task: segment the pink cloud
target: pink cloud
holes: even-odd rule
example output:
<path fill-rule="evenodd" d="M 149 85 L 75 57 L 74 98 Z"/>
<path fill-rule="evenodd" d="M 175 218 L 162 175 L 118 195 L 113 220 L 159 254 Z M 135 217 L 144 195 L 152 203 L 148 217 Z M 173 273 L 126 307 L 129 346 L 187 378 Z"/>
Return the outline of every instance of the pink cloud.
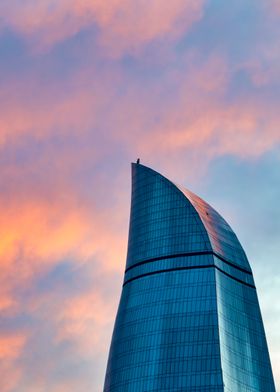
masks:
<path fill-rule="evenodd" d="M 96 155 L 96 161 L 101 154 L 107 154 L 110 148 L 114 148 L 113 143 L 125 145 L 129 149 L 138 145 L 141 153 L 147 156 L 156 150 L 161 154 L 166 151 L 202 148 L 208 151 L 210 158 L 215 154 L 228 154 L 257 156 L 266 151 L 279 141 L 277 108 L 275 104 L 262 99 L 261 95 L 239 97 L 227 102 L 226 97 L 230 83 L 232 70 L 226 60 L 218 55 L 212 55 L 205 61 L 200 60 L 195 52 L 186 57 L 183 69 L 167 75 L 165 84 L 153 83 L 148 89 L 139 82 L 129 83 L 126 75 L 119 70 L 113 74 L 105 70 L 89 70 L 73 75 L 72 79 L 46 85 L 36 77 L 4 86 L 0 100 L 0 145 L 13 145 L 29 136 L 39 140 L 48 140 L 51 136 L 60 135 L 70 140 L 87 140 L 92 146 L 92 156 Z M 253 70 L 252 65 L 245 64 L 244 67 L 257 85 L 265 84 L 264 74 Z M 101 145 L 99 139 L 102 134 L 108 135 L 111 144 Z M 118 95 L 122 86 L 126 86 L 125 94 Z M 67 159 L 73 159 L 73 151 L 69 151 Z M 171 94 L 167 91 L 172 87 Z M 248 142 L 251 148 L 247 150 Z"/>
<path fill-rule="evenodd" d="M 153 141 L 148 144 L 147 148 L 156 144 L 160 145 L 162 151 L 166 151 L 173 152 L 177 154 L 186 150 L 190 149 L 206 151 L 206 157 L 209 159 L 216 156 L 226 154 L 236 155 L 244 158 L 257 157 L 269 150 L 276 144 L 280 142 L 279 131 L 279 122 L 273 110 L 268 116 L 270 109 L 267 107 L 258 103 L 252 103 L 245 102 L 227 106 L 228 105 L 213 103 L 207 104 L 202 101 L 199 108 L 189 102 L 186 105 L 194 115 L 186 115 L 183 111 L 175 117 L 172 117 L 172 113 L 166 118 L 166 122 L 161 123 L 159 128 L 151 137 Z M 198 109 L 202 112 L 197 115 Z"/>
<path fill-rule="evenodd" d="M 280 14 L 280 4 L 279 0 L 267 0 L 267 2 L 265 3 L 275 16 L 275 12 L 277 14 Z"/>
<path fill-rule="evenodd" d="M 6 392 L 10 392 L 17 386 L 20 379 L 22 375 L 22 369 L 18 366 L 16 362 L 20 357 L 25 344 L 26 344 L 27 336 L 22 333 L 17 333 L 5 332 L 7 333 L 0 332 L 0 373 L 1 371 L 0 385 L 1 391 Z"/>
<path fill-rule="evenodd" d="M 190 57 L 186 61 L 185 71 L 170 74 L 170 80 L 163 85 L 153 85 L 147 90 L 145 86 L 133 85 L 127 96 L 120 100 L 110 115 L 120 131 L 115 135 L 123 140 L 128 150 L 135 145 L 139 155 L 148 162 L 151 156 L 164 160 L 166 165 L 166 158 L 171 156 L 176 160 L 184 160 L 187 154 L 203 155 L 203 167 L 213 158 L 222 155 L 229 154 L 241 157 L 245 159 L 256 158 L 268 151 L 280 142 L 278 110 L 275 102 L 263 98 L 262 94 L 254 94 L 248 90 L 246 96 L 237 96 L 233 98 L 227 98 L 231 77 L 231 69 L 226 60 L 219 56 L 212 56 L 202 64 L 197 64 L 197 56 Z M 172 86 L 172 93 L 168 95 L 169 87 Z M 168 159 L 168 166 L 173 161 Z"/>
<path fill-rule="evenodd" d="M 1 359 L 12 360 L 18 357 L 20 354 L 24 345 L 26 340 L 26 336 L 18 334 L 13 334 L 9 333 L 5 334 L 2 333 L 0 336 L 0 357 Z"/>
<path fill-rule="evenodd" d="M 99 88 L 98 92 L 93 84 L 91 85 L 92 91 L 88 88 L 78 87 L 67 82 L 63 85 L 54 83 L 48 86 L 42 86 L 41 81 L 35 80 L 16 81 L 7 86 L 3 86 L 0 98 L 1 105 L 0 114 L 1 118 L 0 123 L 0 145 L 15 141 L 16 138 L 20 139 L 30 135 L 39 140 L 43 140 L 51 134 L 64 134 L 82 133 L 90 127 L 95 126 L 95 117 L 103 101 L 106 101 L 106 97 Z M 65 88 L 70 90 L 65 93 Z M 43 87 L 44 91 L 40 92 Z"/>
<path fill-rule="evenodd" d="M 99 78 L 96 78 L 96 70 L 76 74 L 71 81 L 67 80 L 46 85 L 40 95 L 42 84 L 39 80 L 16 82 L 11 86 L 4 87 L 5 93 L 1 99 L 0 143 L 7 146 L 19 144 L 26 136 L 45 141 L 54 136 L 61 135 L 67 140 L 84 140 L 90 149 L 75 152 L 71 147 L 64 146 L 63 159 L 58 159 L 56 152 L 51 150 L 48 154 L 53 154 L 53 165 L 58 165 L 59 172 L 85 159 L 98 162 L 103 155 L 107 155 L 118 146 L 124 146 L 127 150 L 148 160 L 151 155 L 161 157 L 172 154 L 179 157 L 187 151 L 205 150 L 204 158 L 210 160 L 214 155 L 233 154 L 245 158 L 256 157 L 267 151 L 280 141 L 277 109 L 275 103 L 264 100 L 260 94 L 253 96 L 249 91 L 247 97 L 237 97 L 228 101 L 226 97 L 230 83 L 232 69 L 222 56 L 212 55 L 205 61 L 200 61 L 196 53 L 186 56 L 184 69 L 167 74 L 165 84 L 153 83 L 148 89 L 139 82 L 129 83 L 126 76 L 120 70 L 113 75 L 106 71 L 99 71 Z M 119 89 L 126 85 L 126 93 L 119 95 Z M 106 144 L 100 141 L 104 135 L 111 142 Z M 167 91 L 172 87 L 171 94 Z M 243 66 L 248 70 L 248 65 Z M 28 84 L 29 90 L 26 94 Z"/>
<path fill-rule="evenodd" d="M 117 296 L 109 301 L 96 290 L 91 291 L 78 296 L 68 299 L 61 308 L 57 316 L 57 320 L 58 324 L 57 329 L 57 341 L 70 340 L 77 345 L 78 350 L 83 357 L 101 354 L 108 351 L 108 338 L 111 332 L 112 325 L 114 320 L 114 315 L 117 304 L 118 298 Z"/>
<path fill-rule="evenodd" d="M 58 0 L 54 3 L 49 0 L 42 2 L 30 0 L 23 3 L 18 1 L 16 6 L 7 0 L 1 3 L 0 9 L 4 25 L 10 26 L 26 36 L 36 46 L 46 48 L 54 44 L 74 35 L 82 29 L 95 25 L 98 29 L 99 42 L 113 54 L 129 51 L 134 51 L 146 44 L 160 37 L 170 38 L 175 37 L 187 31 L 202 15 L 204 0 L 175 0 L 171 3 L 158 0 L 113 0 L 109 1 L 97 0 L 90 1 L 86 0 Z"/>

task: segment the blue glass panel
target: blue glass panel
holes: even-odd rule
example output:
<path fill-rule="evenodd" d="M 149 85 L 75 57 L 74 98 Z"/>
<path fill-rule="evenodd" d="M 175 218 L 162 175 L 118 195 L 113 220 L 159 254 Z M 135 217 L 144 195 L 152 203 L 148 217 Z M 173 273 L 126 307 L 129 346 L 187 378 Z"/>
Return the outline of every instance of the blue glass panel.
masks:
<path fill-rule="evenodd" d="M 216 270 L 216 279 L 220 341 L 222 362 L 225 391 L 246 391 L 250 392 L 257 391 L 274 392 L 275 390 L 271 368 L 262 320 L 257 298 L 256 290 L 233 280 Z"/>
<path fill-rule="evenodd" d="M 204 270 L 174 271 L 145 277 L 127 284 L 123 291 L 115 327 L 112 346 L 109 360 L 110 366 L 107 371 L 106 382 L 104 391 L 137 391 L 192 390 L 211 390 L 214 386 L 222 388 L 222 379 L 220 358 L 214 267 Z"/>

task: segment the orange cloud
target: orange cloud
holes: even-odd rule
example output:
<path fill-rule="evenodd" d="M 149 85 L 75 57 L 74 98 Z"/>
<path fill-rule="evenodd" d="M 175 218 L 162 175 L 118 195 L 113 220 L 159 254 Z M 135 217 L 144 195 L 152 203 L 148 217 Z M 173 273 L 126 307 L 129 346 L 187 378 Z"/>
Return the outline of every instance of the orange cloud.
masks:
<path fill-rule="evenodd" d="M 22 315 L 43 325 L 47 324 L 53 337 L 48 338 L 51 349 L 57 351 L 61 342 L 67 341 L 71 345 L 73 355 L 82 360 L 92 358 L 94 346 L 101 353 L 106 347 L 111 331 L 111 325 L 114 312 L 114 301 L 105 302 L 96 288 L 93 292 L 74 296 L 70 292 L 67 299 L 63 290 L 45 293 L 35 293 L 29 298 L 29 291 L 33 290 L 39 280 L 64 259 L 70 260 L 77 270 L 95 273 L 87 264 L 88 260 L 98 259 L 98 270 L 108 269 L 117 271 L 122 264 L 117 262 L 125 257 L 121 240 L 122 232 L 115 232 L 117 226 L 112 211 L 100 211 L 88 204 L 84 204 L 67 184 L 59 182 L 47 192 L 41 195 L 35 183 L 31 192 L 26 193 L 20 188 L 16 197 L 3 192 L 0 199 L 0 258 L 1 262 L 0 293 L 0 312 L 3 320 L 10 320 Z M 27 336 L 15 333 L 0 333 L 0 371 L 2 375 L 0 382 L 0 391 L 10 392 L 16 389 L 35 391 L 44 389 L 47 385 L 54 391 L 71 391 L 88 385 L 89 379 L 84 382 L 75 376 L 71 382 L 64 379 L 55 381 L 49 380 L 60 365 L 53 359 L 50 364 L 48 358 L 42 360 L 30 381 L 26 379 L 25 374 L 34 372 L 28 366 L 32 366 L 33 356 L 40 355 L 40 347 L 32 347 L 34 338 L 40 333 L 32 322 Z M 22 349 L 28 345 L 28 358 Z M 88 342 L 93 342 L 91 349 Z"/>
<path fill-rule="evenodd" d="M 99 43 L 108 48 L 111 53 L 118 53 L 136 50 L 140 47 L 160 37 L 175 37 L 187 31 L 193 23 L 201 18 L 204 0 L 175 0 L 171 3 L 160 0 L 112 0 L 108 1 L 98 0 L 58 0 L 54 3 L 49 0 L 42 2 L 30 0 L 15 6 L 7 0 L 1 3 L 0 9 L 4 24 L 10 26 L 26 36 L 36 45 L 45 48 L 74 35 L 82 29 L 94 25 L 98 26 Z"/>
<path fill-rule="evenodd" d="M 85 263 L 90 259 L 97 256 L 101 261 L 99 268 L 117 270 L 121 267 L 117 260 L 124 259 L 124 245 L 121 240 L 123 234 L 117 231 L 113 224 L 112 218 L 103 213 L 92 209 L 88 206 L 81 206 L 79 201 L 62 193 L 55 196 L 46 195 L 49 199 L 30 197 L 26 200 L 10 200 L 1 197 L 0 220 L 0 257 L 1 261 L 0 296 L 0 309 L 4 314 L 18 310 L 18 302 L 14 293 L 26 288 L 34 280 L 59 263 L 65 258 L 81 264 Z M 65 189 L 60 192 L 71 192 L 71 189 Z"/>
<path fill-rule="evenodd" d="M 102 297 L 100 292 L 94 290 L 91 292 L 87 292 L 79 296 L 73 298 L 69 298 L 61 307 L 60 311 L 57 316 L 58 325 L 57 332 L 57 341 L 69 340 L 73 343 L 75 343 L 81 355 L 86 356 L 98 355 L 108 351 L 108 342 L 112 326 L 114 320 L 115 310 L 117 306 L 118 297 L 117 296 L 109 301 Z"/>
<path fill-rule="evenodd" d="M 1 225 L 2 229 L 1 233 L 0 252 L 2 263 L 9 263 L 9 260 L 17 258 L 18 254 L 22 252 L 23 257 L 36 258 L 40 257 L 41 261 L 51 262 L 68 252 L 75 253 L 75 248 L 81 249 L 81 238 L 83 238 L 86 230 L 88 230 L 88 223 L 81 211 L 77 211 L 77 207 L 71 206 L 73 210 L 67 211 L 67 199 L 66 205 L 60 204 L 56 205 L 45 201 L 38 202 L 30 201 L 23 204 L 6 206 L 5 211 L 1 211 Z"/>
<path fill-rule="evenodd" d="M 68 255 L 73 255 L 78 252 L 83 253 L 81 249 L 85 240 L 83 236 L 88 229 L 88 224 L 83 216 L 82 212 L 76 211 L 67 211 L 66 202 L 65 205 L 57 203 L 53 205 L 44 201 L 32 201 L 7 203 L 7 200 L 4 202 L 2 197 L 2 203 L 0 223 L 0 237 L 1 277 L 0 302 L 2 311 L 7 312 L 16 309 L 16 301 L 14 297 L 14 290 L 24 288 L 36 276 L 48 268 L 58 262 L 59 258 Z"/>
<path fill-rule="evenodd" d="M 0 336 L 0 359 L 2 360 L 4 359 L 9 360 L 17 358 L 20 354 L 24 345 L 26 340 L 26 336 L 21 335 L 17 334 L 9 334 L 11 333 L 5 334 L 1 333 Z"/>

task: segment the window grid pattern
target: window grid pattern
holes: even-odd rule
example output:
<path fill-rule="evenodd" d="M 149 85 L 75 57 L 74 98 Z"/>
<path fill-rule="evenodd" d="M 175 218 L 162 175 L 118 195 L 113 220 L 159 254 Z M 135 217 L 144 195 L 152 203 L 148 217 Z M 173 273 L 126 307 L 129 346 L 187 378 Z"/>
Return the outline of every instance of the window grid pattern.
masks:
<path fill-rule="evenodd" d="M 127 268 L 140 261 L 150 258 L 180 253 L 211 250 L 211 245 L 207 233 L 195 209 L 182 193 L 182 192 L 166 179 L 150 169 L 141 166 L 141 171 L 135 165 L 132 174 L 132 198 L 129 235 L 127 262 Z"/>
<path fill-rule="evenodd" d="M 227 274 L 228 274 L 232 277 L 250 285 L 255 286 L 253 277 L 252 273 L 247 273 L 240 270 L 224 262 L 220 259 L 218 257 L 214 256 L 214 262 L 217 267 Z"/>
<path fill-rule="evenodd" d="M 204 270 L 176 271 L 150 276 L 133 282 L 124 287 L 118 312 L 113 338 L 113 344 L 109 359 L 110 366 L 107 370 L 106 381 L 104 391 L 128 392 L 153 391 L 184 391 L 188 390 L 199 391 L 222 391 L 222 378 L 220 357 L 214 268 Z"/>
<path fill-rule="evenodd" d="M 257 297 L 256 290 L 241 284 L 216 271 L 217 300 L 219 324 L 219 329 L 223 374 L 225 387 L 224 391 L 269 392 L 274 392 L 275 389 L 268 351 L 261 315 Z"/>

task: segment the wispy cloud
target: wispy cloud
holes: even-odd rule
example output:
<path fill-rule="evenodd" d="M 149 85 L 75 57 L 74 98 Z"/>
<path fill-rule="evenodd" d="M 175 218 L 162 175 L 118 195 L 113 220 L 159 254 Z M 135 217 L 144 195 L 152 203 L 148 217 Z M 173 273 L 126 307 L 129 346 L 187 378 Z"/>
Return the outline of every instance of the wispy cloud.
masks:
<path fill-rule="evenodd" d="M 86 0 L 72 1 L 59 0 L 55 2 L 49 0 L 40 2 L 29 0 L 23 3 L 19 2 L 14 3 L 3 1 L 0 9 L 4 27 L 12 28 L 21 33 L 34 45 L 41 49 L 45 49 L 74 35 L 80 31 L 92 27 L 97 31 L 99 43 L 107 49 L 110 54 L 116 54 L 138 50 L 144 45 L 158 38 L 174 38 L 186 32 L 188 28 L 202 16 L 204 1 L 184 0 L 176 0 L 171 3 L 164 3 L 159 0 L 155 0 L 148 2 L 144 0 L 115 0 L 108 2 L 98 0 L 90 1 Z"/>

